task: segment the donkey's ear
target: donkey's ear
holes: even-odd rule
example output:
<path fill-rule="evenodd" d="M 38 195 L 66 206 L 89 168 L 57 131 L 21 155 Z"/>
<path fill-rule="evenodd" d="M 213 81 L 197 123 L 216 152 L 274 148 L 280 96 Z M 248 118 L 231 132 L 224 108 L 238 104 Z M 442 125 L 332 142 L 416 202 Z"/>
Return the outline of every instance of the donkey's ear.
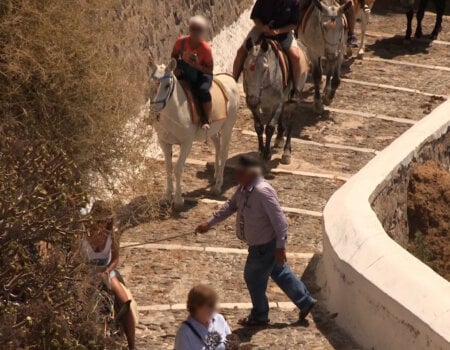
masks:
<path fill-rule="evenodd" d="M 169 63 L 166 68 L 166 72 L 171 72 L 175 70 L 177 66 L 177 62 L 176 59 L 172 58 L 170 62 Z"/>
<path fill-rule="evenodd" d="M 317 8 L 321 11 L 323 10 L 323 8 L 322 4 L 320 0 L 314 0 L 313 2 Z"/>
<path fill-rule="evenodd" d="M 252 38 L 248 38 L 246 41 L 245 46 L 248 52 L 250 50 L 254 47 L 254 43 Z"/>
<path fill-rule="evenodd" d="M 345 13 L 353 4 L 353 2 L 351 1 L 349 1 L 344 4 L 345 5 L 340 6 L 338 12 L 341 14 Z"/>
<path fill-rule="evenodd" d="M 263 52 L 267 52 L 269 48 L 269 44 L 268 44 L 267 40 L 263 40 L 261 44 L 261 50 L 262 48 Z"/>

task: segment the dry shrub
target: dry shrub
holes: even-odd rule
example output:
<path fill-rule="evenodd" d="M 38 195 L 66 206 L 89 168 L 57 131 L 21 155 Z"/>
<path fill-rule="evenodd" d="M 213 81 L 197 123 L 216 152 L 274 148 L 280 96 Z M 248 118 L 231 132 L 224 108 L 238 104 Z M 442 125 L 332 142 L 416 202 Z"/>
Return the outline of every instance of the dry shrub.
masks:
<path fill-rule="evenodd" d="M 0 251 L 0 265 L 3 269 L 0 273 L 0 342 L 3 348 L 9 349 L 28 348 L 32 349 L 89 348 L 93 349 L 103 344 L 101 328 L 92 305 L 92 299 L 86 292 L 93 284 L 85 268 L 77 258 L 76 247 L 83 230 L 82 219 L 78 214 L 85 201 L 85 197 L 76 167 L 64 152 L 55 148 L 47 142 L 34 140 L 21 124 L 4 121 L 1 125 L 0 146 Z"/>
<path fill-rule="evenodd" d="M 140 100 L 139 90 L 114 54 L 114 41 L 119 40 L 120 24 L 109 19 L 114 2 L 109 0 L 1 0 L 0 6 L 0 267 L 0 347 L 8 349 L 96 349 L 104 345 L 93 301 L 90 278 L 76 257 L 76 248 L 82 233 L 82 219 L 78 213 L 87 200 L 85 193 L 89 190 L 93 173 L 112 178 L 121 165 L 139 160 L 131 156 L 139 147 L 129 140 L 126 130 L 127 122 L 136 115 Z M 51 245 L 51 249 L 43 252 L 38 250 L 41 242 Z"/>
<path fill-rule="evenodd" d="M 36 130 L 33 137 L 51 140 L 54 145 L 64 150 L 75 163 L 83 176 L 92 171 L 110 175 L 114 163 L 125 156 L 131 147 L 124 135 L 124 128 L 128 120 L 137 115 L 140 101 L 136 85 L 114 53 L 114 42 L 120 40 L 120 23 L 109 19 L 109 13 L 115 2 L 108 0 L 89 1 L 77 0 L 68 1 L 48 0 L 5 0 L 0 3 L 0 111 L 2 118 L 10 117 Z"/>

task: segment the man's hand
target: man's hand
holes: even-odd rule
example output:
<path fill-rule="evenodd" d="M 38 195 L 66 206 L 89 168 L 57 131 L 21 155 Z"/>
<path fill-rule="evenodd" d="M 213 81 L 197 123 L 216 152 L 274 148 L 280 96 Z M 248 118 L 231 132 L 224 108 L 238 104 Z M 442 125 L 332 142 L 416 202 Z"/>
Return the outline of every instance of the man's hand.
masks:
<path fill-rule="evenodd" d="M 195 232 L 198 233 L 206 233 L 210 228 L 210 224 L 209 226 L 208 222 L 204 222 L 200 224 L 196 227 Z"/>
<path fill-rule="evenodd" d="M 283 266 L 287 261 L 286 252 L 285 248 L 277 248 L 276 251 L 275 255 L 276 265 L 281 266 Z"/>
<path fill-rule="evenodd" d="M 271 35 L 272 29 L 267 25 L 263 25 L 261 29 L 262 32 L 267 35 Z"/>
<path fill-rule="evenodd" d="M 280 31 L 277 29 L 269 29 L 269 30 L 266 34 L 272 37 L 274 37 L 280 34 Z"/>

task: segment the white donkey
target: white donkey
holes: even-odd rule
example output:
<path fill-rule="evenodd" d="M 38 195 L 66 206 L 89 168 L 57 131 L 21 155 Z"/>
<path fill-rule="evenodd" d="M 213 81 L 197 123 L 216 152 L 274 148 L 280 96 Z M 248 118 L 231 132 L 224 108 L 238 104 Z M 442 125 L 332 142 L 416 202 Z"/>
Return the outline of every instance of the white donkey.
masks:
<path fill-rule="evenodd" d="M 360 21 L 361 26 L 361 30 L 360 47 L 358 53 L 358 58 L 362 58 L 365 52 L 365 39 L 366 35 L 367 27 L 370 21 L 370 16 L 372 8 L 376 0 L 366 0 L 365 3 L 367 8 L 362 7 L 359 0 L 353 0 L 354 4 L 353 9 L 355 11 L 355 15 L 356 19 Z"/>
<path fill-rule="evenodd" d="M 182 195 L 181 178 L 185 162 L 191 150 L 193 142 L 197 140 L 205 140 L 205 131 L 192 121 L 189 101 L 183 88 L 173 73 L 177 63 L 173 58 L 167 66 L 163 65 L 154 66 L 152 78 L 159 83 L 156 95 L 151 103 L 152 110 L 160 115 L 155 127 L 160 145 L 165 157 L 167 184 L 165 196 L 165 200 L 173 200 L 176 208 L 182 207 L 184 203 Z M 227 118 L 212 122 L 206 136 L 212 140 L 215 147 L 215 183 L 212 189 L 213 193 L 220 194 L 222 189 L 223 181 L 223 175 L 233 128 L 237 117 L 239 98 L 238 86 L 233 78 L 227 75 L 219 75 L 214 78 L 219 80 L 223 87 L 228 100 L 227 107 Z M 180 145 L 179 157 L 175 169 L 176 188 L 174 198 L 173 178 L 172 149 L 173 145 Z M 213 100 L 213 111 L 215 101 Z"/>

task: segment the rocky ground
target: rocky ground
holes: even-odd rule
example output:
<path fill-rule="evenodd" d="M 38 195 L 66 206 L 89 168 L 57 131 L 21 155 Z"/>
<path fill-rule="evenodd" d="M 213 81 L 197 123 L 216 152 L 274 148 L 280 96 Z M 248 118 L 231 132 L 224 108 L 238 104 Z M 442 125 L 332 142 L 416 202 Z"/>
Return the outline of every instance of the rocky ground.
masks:
<path fill-rule="evenodd" d="M 433 161 L 429 161 L 414 168 L 409 181 L 408 194 L 408 211 L 409 239 L 408 250 L 432 268 L 443 277 L 450 281 L 450 214 L 449 210 L 450 206 L 450 172 Z"/>
<path fill-rule="evenodd" d="M 289 252 L 304 253 L 289 257 L 289 262 L 294 271 L 305 280 L 314 295 L 319 298 L 319 306 L 311 315 L 308 326 L 295 324 L 298 314 L 275 284 L 270 284 L 268 292 L 273 307 L 270 316 L 273 324 L 267 329 L 242 329 L 237 324 L 237 319 L 248 314 L 250 300 L 243 281 L 242 274 L 245 258 L 245 246 L 234 237 L 233 220 L 229 219 L 206 235 L 196 236 L 192 233 L 196 224 L 209 216 L 219 204 L 204 202 L 205 197 L 221 200 L 230 195 L 235 184 L 229 168 L 226 173 L 225 191 L 222 198 L 214 198 L 207 191 L 212 179 L 212 166 L 190 164 L 185 168 L 184 189 L 189 200 L 183 212 L 164 215 L 159 219 L 136 226 L 125 232 L 122 238 L 122 246 L 165 240 L 161 245 L 123 247 L 121 269 L 139 305 L 141 321 L 138 331 L 138 349 L 172 349 L 177 327 L 186 316 L 184 305 L 188 291 L 195 283 L 206 282 L 217 289 L 224 304 L 223 312 L 248 349 L 361 349 L 335 323 L 340 316 L 320 307 L 320 291 L 314 284 L 315 268 L 322 249 L 322 226 L 320 214 L 328 198 L 342 185 L 346 178 L 355 173 L 381 150 L 444 100 L 440 95 L 450 95 L 450 18 L 446 17 L 440 39 L 448 43 L 430 43 L 423 41 L 406 44 L 398 36 L 404 32 L 404 16 L 397 13 L 379 13 L 375 12 L 369 30 L 378 35 L 368 37 L 366 60 L 349 60 L 344 69 L 344 77 L 349 79 L 342 83 L 330 112 L 320 117 L 315 115 L 306 107 L 299 110 L 299 125 L 296 129 L 292 165 L 286 166 L 279 165 L 280 155 L 275 154 L 268 168 L 321 173 L 328 175 L 323 177 L 281 173 L 277 171 L 268 173 L 268 177 L 278 192 L 283 206 L 307 211 L 287 213 L 290 224 Z M 256 139 L 247 131 L 254 131 L 249 111 L 242 105 L 231 146 L 230 158 L 256 150 Z M 213 159 L 213 146 L 197 143 L 190 155 L 191 159 L 209 161 Z M 160 169 L 154 173 L 151 180 L 157 189 L 163 187 L 165 179 L 162 163 Z M 417 90 L 413 92 L 387 87 L 362 85 L 354 80 Z M 427 13 L 424 25 L 431 32 L 433 16 Z M 305 92 L 306 103 L 311 102 L 311 87 L 309 83 Z M 434 68 L 401 64 L 408 63 L 443 67 Z M 380 61 L 379 58 L 396 60 L 389 62 Z M 174 239 L 169 238 L 182 234 L 187 235 Z"/>

